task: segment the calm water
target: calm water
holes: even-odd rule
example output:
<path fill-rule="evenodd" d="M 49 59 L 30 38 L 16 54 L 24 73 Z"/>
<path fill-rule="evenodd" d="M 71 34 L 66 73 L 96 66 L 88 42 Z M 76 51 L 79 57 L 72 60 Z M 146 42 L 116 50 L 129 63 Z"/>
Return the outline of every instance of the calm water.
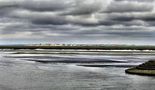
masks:
<path fill-rule="evenodd" d="M 155 90 L 155 77 L 142 76 L 125 74 L 124 70 L 132 66 L 134 66 L 144 62 L 150 59 L 155 59 L 155 52 L 153 51 L 101 51 L 96 51 L 90 50 L 92 51 L 80 50 L 0 50 L 0 90 Z M 85 67 L 81 65 L 102 65 L 102 67 Z"/>

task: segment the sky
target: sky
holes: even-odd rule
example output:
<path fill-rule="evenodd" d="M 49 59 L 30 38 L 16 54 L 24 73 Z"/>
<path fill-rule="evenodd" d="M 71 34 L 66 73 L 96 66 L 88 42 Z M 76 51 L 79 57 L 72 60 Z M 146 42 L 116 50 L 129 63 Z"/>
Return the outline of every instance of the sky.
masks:
<path fill-rule="evenodd" d="M 35 44 L 40 43 L 63 44 L 120 44 L 141 45 L 155 45 L 155 0 L 0 0 L 0 44 Z"/>

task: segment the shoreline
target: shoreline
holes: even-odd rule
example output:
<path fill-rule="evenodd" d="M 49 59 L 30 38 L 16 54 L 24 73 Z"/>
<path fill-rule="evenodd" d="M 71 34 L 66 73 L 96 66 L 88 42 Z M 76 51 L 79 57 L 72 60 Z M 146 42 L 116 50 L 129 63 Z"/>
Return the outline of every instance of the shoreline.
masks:
<path fill-rule="evenodd" d="M 0 49 L 73 49 L 77 50 L 81 49 L 86 50 L 155 50 L 155 46 L 145 45 L 137 46 L 139 45 L 0 45 Z"/>

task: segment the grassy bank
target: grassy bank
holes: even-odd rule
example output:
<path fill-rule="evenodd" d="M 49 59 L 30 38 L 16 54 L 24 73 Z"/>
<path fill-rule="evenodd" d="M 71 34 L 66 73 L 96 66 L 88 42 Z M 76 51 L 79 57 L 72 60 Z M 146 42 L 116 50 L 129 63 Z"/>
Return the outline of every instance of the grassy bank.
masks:
<path fill-rule="evenodd" d="M 151 60 L 151 61 L 146 62 L 136 67 L 131 68 L 126 70 L 125 72 L 129 74 L 133 74 L 144 75 L 148 75 L 155 76 L 155 61 Z"/>
<path fill-rule="evenodd" d="M 67 45 L 63 45 L 55 46 L 49 45 L 51 46 L 45 45 L 38 46 L 36 45 L 2 45 L 4 46 L 0 46 L 0 49 L 85 49 L 89 50 L 92 49 L 107 50 L 155 50 L 155 46 L 142 46 L 128 45 L 72 45 L 74 46 Z"/>

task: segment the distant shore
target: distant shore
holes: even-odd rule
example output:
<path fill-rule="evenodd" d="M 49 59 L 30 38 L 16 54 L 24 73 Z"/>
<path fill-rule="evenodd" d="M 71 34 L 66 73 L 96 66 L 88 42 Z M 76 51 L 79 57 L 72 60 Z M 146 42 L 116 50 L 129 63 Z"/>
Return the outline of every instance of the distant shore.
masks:
<path fill-rule="evenodd" d="M 63 45 L 0 45 L 0 49 L 81 49 L 92 50 L 90 49 L 99 50 L 155 50 L 155 46 L 145 45 L 141 46 L 143 45 L 139 46 L 141 45 L 137 46 L 139 45 L 67 45 L 61 44 Z"/>

